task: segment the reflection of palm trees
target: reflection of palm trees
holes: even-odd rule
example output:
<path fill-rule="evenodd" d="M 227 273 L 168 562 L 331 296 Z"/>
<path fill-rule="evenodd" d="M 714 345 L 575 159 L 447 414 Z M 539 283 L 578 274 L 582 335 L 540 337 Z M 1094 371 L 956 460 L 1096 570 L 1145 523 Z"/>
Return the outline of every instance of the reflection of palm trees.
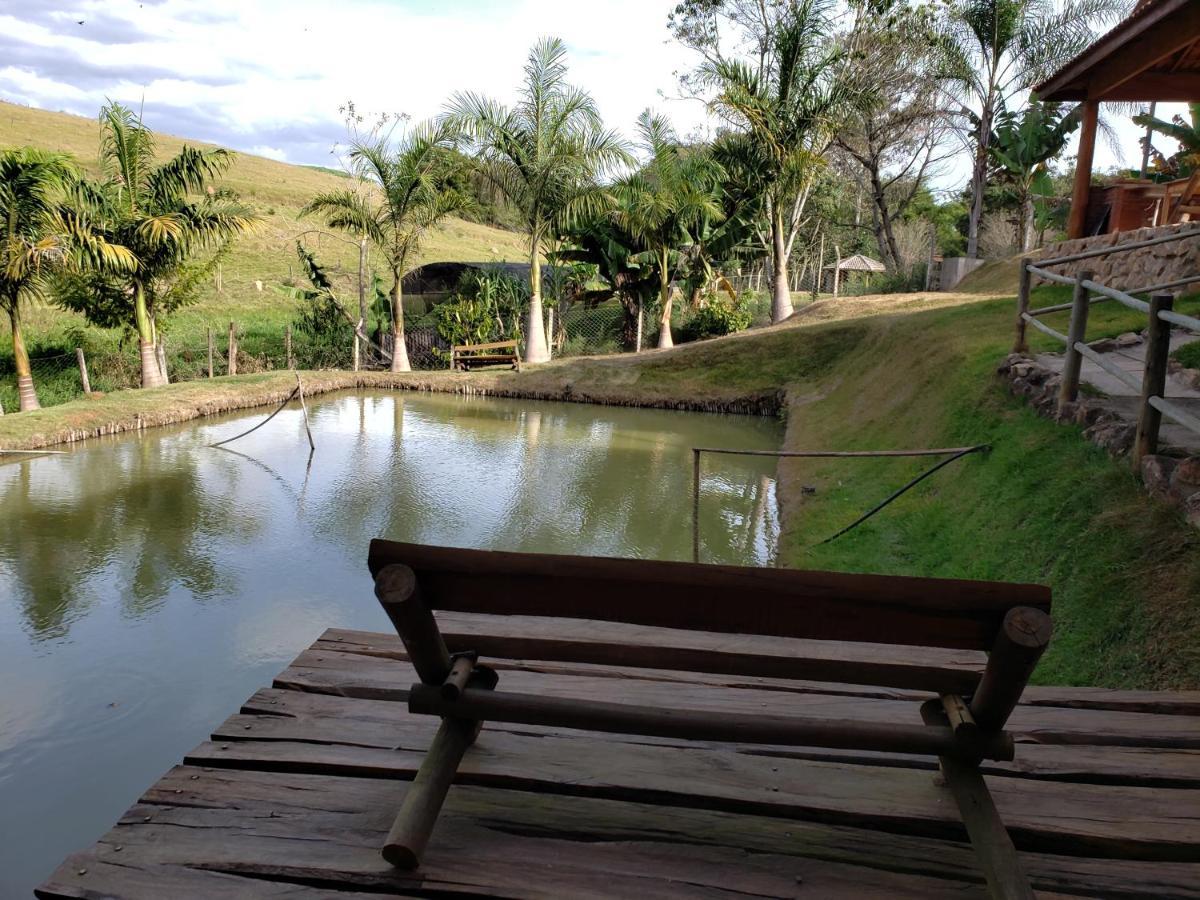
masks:
<path fill-rule="evenodd" d="M 124 443 L 108 452 L 95 451 L 22 463 L 19 476 L 0 489 L 0 504 L 16 527 L 0 531 L 0 557 L 12 574 L 14 591 L 30 630 L 39 638 L 62 636 L 91 602 L 89 587 L 106 568 L 118 574 L 125 613 L 137 617 L 161 603 L 174 585 L 181 584 L 199 600 L 216 595 L 221 583 L 209 546 L 232 533 L 243 541 L 262 529 L 250 505 L 240 506 L 234 514 L 209 493 L 191 452 L 146 438 Z"/>

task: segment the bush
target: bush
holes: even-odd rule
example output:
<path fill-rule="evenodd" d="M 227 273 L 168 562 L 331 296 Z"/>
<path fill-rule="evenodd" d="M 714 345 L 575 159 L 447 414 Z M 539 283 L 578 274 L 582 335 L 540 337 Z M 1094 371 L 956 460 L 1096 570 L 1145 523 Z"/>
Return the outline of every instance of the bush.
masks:
<path fill-rule="evenodd" d="M 700 308 L 679 328 L 679 340 L 683 342 L 730 334 L 746 329 L 750 325 L 755 313 L 756 305 L 753 299 L 744 293 L 735 302 L 726 296 L 721 294 L 710 296 L 704 306 Z"/>
<path fill-rule="evenodd" d="M 1200 369 L 1200 341 L 1194 341 L 1178 348 L 1172 355 L 1175 360 L 1185 368 Z"/>

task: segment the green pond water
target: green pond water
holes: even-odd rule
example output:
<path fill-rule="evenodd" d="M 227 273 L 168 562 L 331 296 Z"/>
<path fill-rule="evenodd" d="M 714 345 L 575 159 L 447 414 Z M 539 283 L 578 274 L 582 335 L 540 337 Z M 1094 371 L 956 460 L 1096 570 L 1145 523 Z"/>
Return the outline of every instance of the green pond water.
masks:
<path fill-rule="evenodd" d="M 27 896 L 64 856 L 95 841 L 144 790 L 329 626 L 387 630 L 364 561 L 372 537 L 464 547 L 687 560 L 691 551 L 691 446 L 775 449 L 783 437 L 780 423 L 759 418 L 431 395 L 354 393 L 325 396 L 309 403 L 316 450 L 311 459 L 299 409 L 289 408 L 261 429 L 221 450 L 205 447 L 262 421 L 263 409 L 78 446 L 64 456 L 0 457 L 0 897 Z M 701 512 L 703 561 L 770 565 L 777 535 L 773 460 L 768 458 L 705 456 Z"/>

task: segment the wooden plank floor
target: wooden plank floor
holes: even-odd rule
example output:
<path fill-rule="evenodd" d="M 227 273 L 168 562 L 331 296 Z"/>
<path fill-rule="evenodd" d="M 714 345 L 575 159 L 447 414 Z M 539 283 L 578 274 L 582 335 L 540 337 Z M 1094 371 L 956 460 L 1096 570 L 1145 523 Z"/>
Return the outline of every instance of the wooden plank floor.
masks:
<path fill-rule="evenodd" d="M 463 764 L 419 873 L 397 872 L 382 860 L 378 851 L 437 722 L 406 712 L 406 688 L 417 679 L 396 636 L 331 629 L 147 792 L 95 846 L 69 857 L 37 892 L 47 898 L 491 896 L 504 897 L 982 897 L 982 882 L 950 795 L 934 781 L 934 761 L 907 755 L 783 747 L 705 744 L 488 723 Z M 1011 720 L 1019 744 L 1015 763 L 986 765 L 987 780 L 1038 894 L 1099 897 L 1200 897 L 1200 694 L 1033 687 Z M 495 662 L 506 690 L 695 708 L 917 722 L 922 693 L 892 688 L 513 659 Z M 469 646 L 473 634 L 508 635 L 514 640 L 668 643 L 785 659 L 804 642 L 709 635 L 576 621 L 503 619 L 447 613 L 438 615 L 452 648 Z M 970 680 L 982 669 L 979 654 L 895 648 L 826 645 L 822 652 L 858 654 L 876 664 L 918 665 Z"/>

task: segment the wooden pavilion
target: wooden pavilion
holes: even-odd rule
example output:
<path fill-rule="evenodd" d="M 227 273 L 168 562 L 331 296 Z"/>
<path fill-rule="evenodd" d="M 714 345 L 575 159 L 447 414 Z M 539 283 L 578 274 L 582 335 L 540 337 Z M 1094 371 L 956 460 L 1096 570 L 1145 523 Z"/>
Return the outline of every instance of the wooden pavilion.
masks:
<path fill-rule="evenodd" d="M 1107 101 L 1162 102 L 1200 102 L 1200 3 L 1195 0 L 1141 0 L 1131 15 L 1033 90 L 1040 99 L 1048 101 L 1082 101 L 1084 105 L 1079 151 L 1068 229 L 1068 239 L 1084 237 L 1088 232 L 1092 168 L 1100 103 Z M 1179 214 L 1192 212 L 1186 208 L 1200 189 L 1200 184 L 1187 184 L 1173 198 L 1169 190 L 1158 202 L 1160 213 L 1154 217 L 1154 224 L 1166 224 Z M 1122 230 L 1120 221 L 1110 221 L 1108 230 Z"/>

